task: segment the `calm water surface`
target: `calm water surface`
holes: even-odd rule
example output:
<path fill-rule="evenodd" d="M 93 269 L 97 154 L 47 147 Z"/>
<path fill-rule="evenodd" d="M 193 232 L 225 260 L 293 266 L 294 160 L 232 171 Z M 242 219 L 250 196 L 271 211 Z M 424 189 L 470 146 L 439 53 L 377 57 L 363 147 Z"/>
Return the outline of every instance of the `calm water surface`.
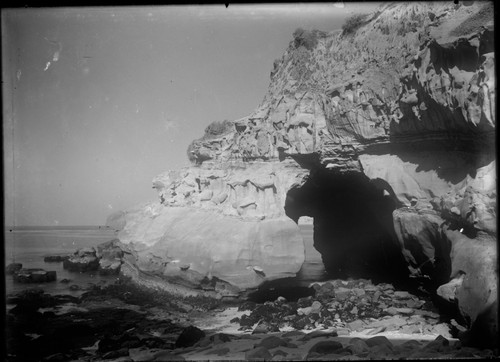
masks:
<path fill-rule="evenodd" d="M 297 276 L 300 286 L 307 286 L 311 283 L 318 281 L 323 281 L 328 279 L 320 253 L 314 248 L 313 233 L 313 225 L 309 224 L 299 224 L 304 242 L 305 252 L 305 260 L 303 265 Z"/>
<path fill-rule="evenodd" d="M 69 290 L 69 286 L 73 284 L 85 287 L 90 283 L 109 283 L 117 277 L 107 276 L 101 276 L 89 273 L 77 273 L 64 270 L 62 263 L 44 263 L 44 257 L 51 255 L 66 255 L 74 253 L 79 248 L 94 246 L 106 241 L 114 239 L 116 235 L 113 230 L 95 227 L 80 227 L 32 228 L 11 229 L 5 229 L 5 265 L 15 262 L 22 263 L 24 268 L 39 268 L 57 272 L 57 281 L 48 283 L 30 284 L 14 283 L 12 277 L 7 275 L 5 285 L 7 294 L 16 293 L 29 288 L 39 287 L 52 294 L 68 294 L 77 295 L 82 293 L 78 291 L 74 292 Z M 69 284 L 59 282 L 63 279 L 71 279 Z"/>

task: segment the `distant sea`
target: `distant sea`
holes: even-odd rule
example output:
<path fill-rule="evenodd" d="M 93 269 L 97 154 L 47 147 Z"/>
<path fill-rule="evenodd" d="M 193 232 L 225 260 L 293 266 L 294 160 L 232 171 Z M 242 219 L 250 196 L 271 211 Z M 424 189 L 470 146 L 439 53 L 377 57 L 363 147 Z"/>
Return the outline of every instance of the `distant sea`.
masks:
<path fill-rule="evenodd" d="M 305 253 L 305 260 L 301 269 L 296 276 L 301 286 L 307 286 L 311 283 L 328 279 L 328 277 L 325 273 L 325 270 L 321 255 L 314 247 L 313 233 L 314 233 L 312 224 L 298 224 L 304 241 Z"/>
<path fill-rule="evenodd" d="M 66 294 L 79 295 L 82 291 L 70 291 L 69 287 L 74 284 L 84 288 L 90 283 L 109 283 L 117 278 L 112 276 L 100 276 L 95 273 L 77 273 L 64 270 L 62 263 L 45 263 L 43 257 L 53 255 L 67 255 L 72 254 L 79 248 L 95 246 L 103 242 L 114 239 L 116 235 L 115 231 L 104 226 L 52 226 L 48 227 L 42 226 L 20 226 L 16 227 L 5 227 L 4 232 L 5 247 L 4 251 L 5 261 L 5 266 L 14 262 L 22 264 L 24 268 L 39 268 L 57 272 L 57 281 L 39 284 L 28 284 L 14 283 L 11 276 L 6 275 L 5 286 L 7 294 L 19 292 L 26 289 L 38 287 L 51 294 Z M 61 279 L 69 279 L 70 283 L 61 283 Z"/>
<path fill-rule="evenodd" d="M 69 272 L 63 268 L 63 263 L 45 263 L 43 257 L 53 255 L 71 255 L 79 248 L 95 246 L 103 242 L 116 238 L 117 233 L 113 230 L 103 226 L 72 226 L 38 227 L 25 227 L 5 228 L 5 265 L 15 262 L 22 264 L 24 268 L 39 268 L 57 272 L 57 281 L 48 283 L 36 284 L 28 284 L 14 283 L 11 276 L 6 275 L 5 285 L 7 294 L 16 293 L 29 288 L 39 287 L 51 294 L 66 294 L 79 295 L 83 291 L 70 291 L 69 286 L 76 285 L 85 289 L 89 284 L 110 283 L 115 280 L 117 276 L 101 276 L 96 273 L 83 273 Z M 324 269 L 320 254 L 315 249 L 313 245 L 313 225 L 300 225 L 301 232 L 304 239 L 306 261 L 297 276 L 302 285 L 307 285 L 312 282 L 324 279 Z M 60 283 L 64 279 L 69 279 L 70 283 Z"/>

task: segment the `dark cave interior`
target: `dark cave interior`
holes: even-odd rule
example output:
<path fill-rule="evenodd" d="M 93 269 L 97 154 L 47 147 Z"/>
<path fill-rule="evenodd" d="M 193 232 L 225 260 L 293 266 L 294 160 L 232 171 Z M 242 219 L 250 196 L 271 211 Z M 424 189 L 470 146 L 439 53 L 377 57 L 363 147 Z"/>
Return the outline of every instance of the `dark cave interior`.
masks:
<path fill-rule="evenodd" d="M 366 278 L 375 281 L 385 281 L 400 284 L 407 280 L 408 272 L 400 252 L 393 225 L 392 212 L 398 205 L 389 186 L 372 181 L 360 172 L 345 173 L 341 174 L 322 169 L 313 169 L 304 185 L 290 190 L 287 195 L 285 211 L 290 218 L 297 222 L 300 216 L 309 216 L 314 218 L 314 246 L 321 254 L 327 272 L 331 278 Z"/>

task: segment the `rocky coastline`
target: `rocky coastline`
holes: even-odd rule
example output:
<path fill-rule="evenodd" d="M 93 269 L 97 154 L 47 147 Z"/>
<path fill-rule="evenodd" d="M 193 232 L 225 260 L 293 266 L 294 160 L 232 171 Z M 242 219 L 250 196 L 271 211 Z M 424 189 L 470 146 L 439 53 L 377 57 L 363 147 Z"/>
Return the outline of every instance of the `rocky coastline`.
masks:
<path fill-rule="evenodd" d="M 495 67 L 493 5 L 488 2 L 424 2 L 383 4 L 377 12 L 346 22 L 351 25 L 333 33 L 298 28 L 282 57 L 274 62 L 267 94 L 253 113 L 235 121 L 214 122 L 187 148 L 191 167 L 167 171 L 155 177 L 151 185 L 158 193 L 157 201 L 139 205 L 109 215 L 107 227 L 117 232 L 117 238 L 93 248 L 81 249 L 66 257 L 50 259 L 77 273 L 94 272 L 116 276 L 117 282 L 83 288 L 81 296 L 51 296 L 36 288 L 7 298 L 7 361 L 47 360 L 114 361 L 184 360 L 301 360 L 498 358 L 498 286 L 495 130 Z M 327 277 L 304 287 L 293 284 L 306 259 L 306 248 L 298 221 L 306 216 L 312 223 L 314 247 L 320 254 Z M 16 275 L 27 269 L 14 265 L 9 268 Z"/>
<path fill-rule="evenodd" d="M 496 209 L 495 88 L 493 8 L 490 2 L 479 1 L 459 3 L 423 2 L 384 4 L 372 14 L 351 19 L 342 30 L 331 32 L 297 29 L 283 56 L 274 62 L 267 94 L 254 112 L 238 120 L 210 123 L 203 136 L 187 147 L 192 166 L 162 173 L 153 179 L 153 187 L 158 193 L 158 201 L 132 207 L 109 216 L 107 226 L 118 231 L 118 239 L 129 248 L 122 265 L 122 272 L 140 284 L 182 295 L 209 295 L 215 298 L 238 298 L 266 284 L 296 276 L 304 262 L 304 244 L 296 221 L 303 216 L 313 218 L 314 246 L 321 254 L 325 268 L 333 279 L 376 277 L 392 283 L 410 283 L 415 279 L 442 302 L 456 306 L 468 329 L 485 331 L 487 341 L 498 340 L 498 281 Z"/>
<path fill-rule="evenodd" d="M 368 280 L 336 280 L 313 284 L 309 289 L 309 296 L 289 300 L 281 296 L 274 300 L 229 302 L 207 297 L 181 297 L 139 286 L 128 279 L 122 277 L 110 285 L 92 285 L 79 297 L 67 295 L 49 295 L 39 288 L 29 289 L 19 294 L 7 296 L 7 350 L 6 361 L 100 361 L 193 360 L 328 360 L 334 359 L 495 358 L 499 350 L 470 347 L 466 329 L 456 321 L 439 313 L 428 296 L 397 290 L 390 284 L 373 284 Z"/>

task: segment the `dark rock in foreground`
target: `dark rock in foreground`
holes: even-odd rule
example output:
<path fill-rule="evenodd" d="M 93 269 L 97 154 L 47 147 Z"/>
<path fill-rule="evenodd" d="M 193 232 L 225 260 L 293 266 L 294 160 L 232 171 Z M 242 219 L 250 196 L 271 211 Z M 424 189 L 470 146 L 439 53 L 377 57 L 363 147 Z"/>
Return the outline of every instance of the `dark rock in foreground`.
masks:
<path fill-rule="evenodd" d="M 142 361 L 165 360 L 199 360 L 201 351 L 204 360 L 234 359 L 244 355 L 245 360 L 305 360 L 368 359 L 446 358 L 496 358 L 498 350 L 480 350 L 464 346 L 441 335 L 432 341 L 426 342 L 413 340 L 400 344 L 379 335 L 366 340 L 358 338 L 335 340 L 337 334 L 319 330 L 306 334 L 300 330 L 273 335 L 244 333 L 236 335 L 220 333 L 206 333 L 192 325 L 185 328 L 169 319 L 189 315 L 173 306 L 177 303 L 188 304 L 206 312 L 207 308 L 202 308 L 203 299 L 191 298 L 177 298 L 171 295 L 161 295 L 122 280 L 104 288 L 96 287 L 79 297 L 46 294 L 40 289 L 32 289 L 8 297 L 7 303 L 17 305 L 7 313 L 6 330 L 7 361 L 74 360 L 96 361 L 107 360 Z M 252 310 L 257 310 L 265 323 L 275 315 L 289 310 L 289 304 L 295 303 L 295 309 L 299 308 L 296 302 L 285 302 L 281 299 L 272 305 L 268 302 L 251 306 Z M 374 286 L 369 284 L 364 287 L 369 291 L 384 290 L 396 300 L 408 302 L 412 295 L 391 289 L 386 285 Z M 70 303 L 79 307 L 61 314 L 39 309 L 55 307 Z M 350 282 L 342 285 L 350 290 L 350 297 L 358 293 L 360 283 Z M 251 339 L 251 343 L 242 352 L 240 339 Z M 169 313 L 167 318 L 162 317 L 161 311 Z M 323 287 L 324 291 L 333 290 L 329 287 Z M 312 298 L 311 306 L 317 301 Z M 384 294 L 379 299 L 384 300 Z"/>
<path fill-rule="evenodd" d="M 99 275 L 116 275 L 120 272 L 121 268 L 122 260 L 124 253 L 120 245 L 122 245 L 118 239 L 114 239 L 101 244 L 96 247 L 96 255 L 99 259 Z"/>
<path fill-rule="evenodd" d="M 198 328 L 193 326 L 189 326 L 182 331 L 175 344 L 176 349 L 177 348 L 188 347 L 192 346 L 200 340 L 205 337 L 205 333 L 201 330 Z"/>
<path fill-rule="evenodd" d="M 51 255 L 49 256 L 44 257 L 44 262 L 51 262 L 49 263 L 56 262 L 64 262 L 64 261 L 69 259 L 71 257 L 67 255 Z"/>
<path fill-rule="evenodd" d="M 14 282 L 21 283 L 40 283 L 51 282 L 56 281 L 57 277 L 56 271 L 46 271 L 42 269 L 20 269 L 17 273 L 13 274 L 13 278 Z"/>
<path fill-rule="evenodd" d="M 117 275 L 120 271 L 122 262 L 123 252 L 120 247 L 120 243 L 118 239 L 114 239 L 103 243 L 95 247 L 79 249 L 72 255 L 63 260 L 63 268 L 67 270 L 80 273 L 85 272 L 98 271 L 100 275 Z"/>
<path fill-rule="evenodd" d="M 22 269 L 22 264 L 20 263 L 12 263 L 8 265 L 7 264 L 5 271 L 7 275 L 11 275 L 15 273 L 16 273 Z"/>
<path fill-rule="evenodd" d="M 78 250 L 71 256 L 66 260 L 63 261 L 63 268 L 69 270 L 69 271 L 80 272 L 96 271 L 99 265 L 99 261 L 95 254 L 96 252 L 94 248 L 83 248 Z"/>

